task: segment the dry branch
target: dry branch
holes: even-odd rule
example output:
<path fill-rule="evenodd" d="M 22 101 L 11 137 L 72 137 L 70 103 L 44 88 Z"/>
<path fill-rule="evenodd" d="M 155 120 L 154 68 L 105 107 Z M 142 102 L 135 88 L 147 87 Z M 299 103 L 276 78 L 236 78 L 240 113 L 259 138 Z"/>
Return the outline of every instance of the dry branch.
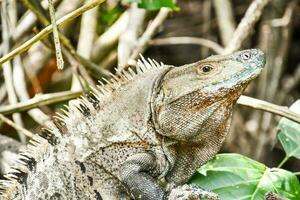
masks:
<path fill-rule="evenodd" d="M 220 54 L 224 51 L 224 48 L 217 43 L 213 41 L 207 39 L 194 37 L 169 37 L 165 38 L 162 38 L 154 39 L 149 42 L 150 45 L 170 45 L 187 44 L 191 44 L 204 46 L 214 51 L 215 53 Z"/>
<path fill-rule="evenodd" d="M 17 112 L 21 112 L 26 111 L 30 109 L 38 107 L 55 103 L 65 101 L 79 97 L 82 93 L 81 91 L 71 92 L 72 91 L 67 91 L 65 92 L 60 92 L 48 94 L 38 95 L 31 99 L 27 101 L 18 103 L 12 105 L 2 106 L 0 108 L 0 113 L 5 115 L 10 114 Z"/>
<path fill-rule="evenodd" d="M 53 28 L 52 33 L 53 31 L 54 47 L 55 45 L 56 60 L 58 69 L 62 70 L 64 67 L 64 63 L 62 54 L 61 49 L 61 47 L 59 38 L 59 34 L 56 22 L 54 6 L 53 5 L 53 0 L 48 0 L 49 7 L 49 11 L 51 20 L 51 23 Z"/>
<path fill-rule="evenodd" d="M 79 37 L 77 45 L 77 53 L 83 57 L 87 59 L 90 59 L 91 54 L 96 33 L 97 19 L 98 9 L 94 8 L 82 14 L 81 21 Z M 74 91 L 82 89 L 81 86 L 80 81 L 77 75 L 73 73 L 72 80 L 71 90 Z"/>
<path fill-rule="evenodd" d="M 93 47 L 91 58 L 92 61 L 98 63 L 110 52 L 117 43 L 120 36 L 125 30 L 129 19 L 129 12 L 125 11 L 113 25 L 105 32 L 99 37 L 97 38 Z"/>
<path fill-rule="evenodd" d="M 0 114 L 0 118 L 1 120 L 15 129 L 19 132 L 30 138 L 33 137 L 34 134 L 26 129 L 25 129 L 21 126 L 15 123 L 9 119 L 4 116 L 5 115 Z"/>
<path fill-rule="evenodd" d="M 10 2 L 7 0 L 1 2 L 1 14 L 2 30 L 3 52 L 5 53 L 9 52 L 10 48 L 10 44 L 11 34 L 13 31 L 16 24 L 16 5 L 14 1 Z M 10 104 L 14 104 L 18 102 L 17 96 L 15 92 L 12 68 L 13 67 L 11 62 L 8 62 L 3 64 L 3 72 L 5 85 L 8 96 L 8 101 Z M 20 127 L 23 126 L 23 122 L 20 113 L 14 113 L 12 117 L 15 123 L 19 125 Z M 21 141 L 24 142 L 26 141 L 26 137 L 20 132 L 18 130 L 18 134 Z"/>
<path fill-rule="evenodd" d="M 33 37 L 9 53 L 0 58 L 0 64 L 2 64 L 7 61 L 13 58 L 17 55 L 27 50 L 31 46 L 38 41 L 42 39 L 50 33 L 51 33 L 53 29 L 52 25 L 50 25 L 46 27 L 41 31 Z M 58 20 L 57 21 L 57 25 L 60 26 L 61 26 L 79 16 L 86 11 L 91 9 L 100 4 L 104 2 L 106 0 L 96 0 L 79 8 L 66 15 Z"/>
<path fill-rule="evenodd" d="M 237 28 L 234 32 L 232 38 L 223 53 L 224 54 L 229 54 L 239 49 L 244 41 L 249 35 L 255 24 L 260 18 L 261 17 L 263 8 L 265 7 L 270 0 L 254 0 L 249 7 L 246 12 L 245 15 L 242 19 Z"/>
<path fill-rule="evenodd" d="M 129 65 L 131 65 L 135 63 L 135 60 L 141 52 L 142 54 L 146 48 L 147 45 L 151 38 L 153 37 L 157 30 L 163 22 L 167 19 L 168 15 L 171 11 L 170 9 L 166 8 L 161 8 L 159 12 L 155 18 L 146 29 L 142 36 L 139 39 L 137 43 L 136 47 L 132 53 L 128 62 Z"/>
<path fill-rule="evenodd" d="M 83 57 L 87 59 L 90 59 L 92 50 L 93 50 L 93 44 L 95 41 L 97 21 L 98 13 L 98 8 L 94 8 L 82 14 L 81 20 L 80 31 L 77 46 L 77 53 Z M 86 2 L 90 2 L 90 0 Z"/>
<path fill-rule="evenodd" d="M 13 65 L 14 67 L 13 71 L 14 85 L 16 92 L 17 95 L 21 102 L 28 101 L 26 100 L 30 99 L 27 89 L 26 80 L 24 71 L 24 67 L 22 65 L 22 61 L 20 57 L 21 56 L 16 56 L 13 61 Z M 28 113 L 32 119 L 41 125 L 45 125 L 45 122 L 50 120 L 50 117 L 48 116 L 38 108 L 36 108 L 28 111 Z"/>
<path fill-rule="evenodd" d="M 45 47 L 45 45 L 41 42 L 37 42 L 28 50 L 27 54 L 28 55 L 23 58 L 24 67 L 28 69 L 30 65 L 30 70 L 27 70 L 28 74 L 30 73 L 33 78 L 37 73 L 46 63 L 49 59 L 52 54 L 51 50 Z M 72 0 L 72 2 L 70 5 L 69 0 L 63 0 L 59 5 L 56 10 L 57 10 L 56 15 L 59 18 L 71 12 L 81 6 L 83 0 Z M 67 24 L 62 27 L 60 27 L 61 33 L 66 34 L 67 31 L 72 23 L 68 23 L 70 24 Z M 35 16 L 36 15 L 32 13 L 33 11 L 29 13 Z M 48 23 L 43 26 L 45 26 L 49 25 L 49 21 Z"/>
<path fill-rule="evenodd" d="M 224 45 L 228 45 L 234 32 L 235 28 L 236 25 L 234 20 L 232 7 L 231 2 L 230 0 L 213 0 L 213 4 L 216 12 L 216 14 L 218 25 L 219 30 L 221 34 L 222 44 Z"/>
<path fill-rule="evenodd" d="M 138 9 L 136 3 L 132 3 L 131 6 L 129 10 L 129 20 L 127 24 L 126 29 L 120 37 L 118 46 L 117 51 L 118 49 L 118 68 L 121 69 L 125 66 L 127 65 L 129 59 L 132 52 L 133 51 L 138 40 L 139 35 L 143 27 L 143 25 L 146 15 L 146 11 L 143 9 Z"/>
<path fill-rule="evenodd" d="M 242 95 L 238 100 L 237 102 L 238 104 L 253 108 L 260 110 L 261 110 L 276 114 L 280 116 L 285 117 L 296 122 L 300 123 L 300 115 L 289 110 L 288 107 L 276 105 L 268 102 L 250 97 Z"/>

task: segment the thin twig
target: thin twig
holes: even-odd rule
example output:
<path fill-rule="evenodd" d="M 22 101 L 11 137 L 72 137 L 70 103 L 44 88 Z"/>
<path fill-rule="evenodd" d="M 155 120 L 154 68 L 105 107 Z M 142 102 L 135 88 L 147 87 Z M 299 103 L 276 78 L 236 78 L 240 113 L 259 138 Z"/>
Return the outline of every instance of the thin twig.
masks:
<path fill-rule="evenodd" d="M 295 70 L 291 76 L 286 79 L 283 83 L 282 89 L 279 92 L 276 97 L 278 103 L 283 103 L 285 99 L 286 101 L 286 97 L 288 93 L 289 95 L 294 88 L 299 84 L 300 80 L 300 64 L 298 64 Z"/>
<path fill-rule="evenodd" d="M 4 116 L 3 114 L 0 114 L 0 119 L 4 122 L 12 127 L 17 130 L 17 131 L 22 133 L 28 137 L 32 138 L 34 134 L 31 132 L 25 129 L 21 126 L 15 123 L 9 119 Z"/>
<path fill-rule="evenodd" d="M 210 0 L 205 0 L 204 2 L 203 0 L 202 6 L 201 19 L 202 25 L 200 26 L 200 30 L 202 37 L 207 39 L 210 40 L 216 37 L 212 35 L 212 28 L 211 24 L 212 18 L 212 8 L 211 10 L 212 5 L 212 1 Z M 201 57 L 208 57 L 210 54 L 210 49 L 204 46 L 200 48 L 200 53 Z"/>
<path fill-rule="evenodd" d="M 27 101 L 18 103 L 12 105 L 2 106 L 0 108 L 0 113 L 5 115 L 10 114 L 17 112 L 21 112 L 34 108 L 59 102 L 64 101 L 65 101 L 79 97 L 82 93 L 82 91 L 70 92 L 72 91 L 68 91 L 64 92 L 60 92 L 48 94 L 38 95 L 31 99 Z"/>
<path fill-rule="evenodd" d="M 55 13 L 53 4 L 53 0 L 48 0 L 49 7 L 49 11 L 51 20 L 51 22 L 53 29 L 53 34 L 54 44 L 55 48 L 56 56 L 57 65 L 58 69 L 62 70 L 64 67 L 64 63 L 62 54 L 61 50 L 61 46 L 60 43 L 58 30 L 55 17 Z"/>
<path fill-rule="evenodd" d="M 18 22 L 18 23 L 11 37 L 12 37 L 12 41 L 15 42 L 19 40 L 23 35 L 31 30 L 36 23 L 37 21 L 37 19 L 35 15 L 29 11 L 25 12 Z M 43 0 L 40 5 L 44 8 L 48 8 L 48 5 L 47 0 Z M 22 4 L 26 4 L 30 2 L 27 0 L 20 0 L 24 3 Z M 60 2 L 60 0 L 54 0 L 54 4 L 56 4 Z M 2 45 L 3 44 L 0 44 L 0 49 Z"/>
<path fill-rule="evenodd" d="M 95 85 L 92 79 L 88 74 L 85 68 L 81 65 L 76 58 L 77 57 L 75 57 L 69 52 L 65 50 L 65 49 L 64 47 L 63 52 L 71 66 L 75 66 L 75 68 L 78 68 L 78 72 L 79 70 L 81 76 L 83 77 L 86 82 L 87 83 L 92 86 L 96 86 Z M 79 87 L 77 91 L 80 90 L 80 89 Z M 86 88 L 81 88 L 81 89 L 85 89 Z"/>
<path fill-rule="evenodd" d="M 93 48 L 93 44 L 95 41 L 96 29 L 97 23 L 98 9 L 94 8 L 84 13 L 83 14 L 81 18 L 80 28 L 80 32 L 78 40 L 77 49 L 77 53 L 83 57 L 87 59 L 90 59 L 92 50 Z M 87 3 L 91 1 L 92 0 L 88 0 Z"/>
<path fill-rule="evenodd" d="M 294 172 L 293 174 L 297 176 L 300 176 L 300 172 Z"/>
<path fill-rule="evenodd" d="M 0 86 L 0 103 L 1 105 L 7 96 L 7 93 L 5 85 L 1 85 L 3 86 Z"/>
<path fill-rule="evenodd" d="M 98 63 L 103 60 L 106 56 L 106 55 L 110 53 L 116 45 L 121 34 L 125 31 L 129 18 L 129 12 L 125 11 L 112 26 L 109 27 L 101 36 L 97 38 L 93 47 L 91 58 L 92 62 Z"/>
<path fill-rule="evenodd" d="M 86 67 L 89 72 L 90 70 L 90 74 L 96 78 L 99 79 L 101 77 L 107 78 L 111 77 L 110 72 L 108 70 L 101 67 L 100 67 L 94 63 L 90 61 L 91 60 L 85 58 L 81 56 L 75 52 L 72 53 L 73 57 L 76 58 L 77 61 Z"/>
<path fill-rule="evenodd" d="M 24 68 L 22 65 L 22 61 L 20 56 L 16 56 L 13 60 L 13 66 L 14 66 L 13 70 L 14 86 L 18 97 L 21 102 L 28 101 L 26 100 L 30 99 L 27 89 L 26 81 L 25 77 Z M 40 125 L 45 125 L 45 122 L 50 120 L 50 117 L 45 114 L 44 112 L 37 108 L 36 108 L 28 111 L 29 116 Z"/>
<path fill-rule="evenodd" d="M 286 9 L 282 18 L 272 19 L 270 22 L 271 26 L 274 27 L 285 27 L 289 25 L 292 21 L 293 13 L 295 11 L 296 5 L 296 1 L 292 1 L 294 2 L 290 2 Z"/>
<path fill-rule="evenodd" d="M 296 113 L 289 110 L 288 107 L 276 105 L 268 102 L 250 97 L 242 95 L 238 100 L 237 102 L 238 104 L 253 108 L 260 110 L 261 110 L 276 114 L 280 116 L 285 117 L 296 122 L 300 123 L 300 115 Z"/>
<path fill-rule="evenodd" d="M 27 54 L 28 55 L 23 58 L 24 67 L 29 69 L 30 67 L 30 70 L 26 70 L 28 75 L 30 72 L 33 76 L 30 77 L 34 77 L 46 63 L 52 55 L 52 51 L 50 49 L 46 48 L 42 42 L 37 42 L 28 50 Z M 83 0 L 72 0 L 72 4 L 69 0 L 63 0 L 58 6 L 56 10 L 56 14 L 58 18 L 62 17 L 67 14 L 71 12 L 81 6 Z M 66 34 L 67 31 L 71 29 L 67 28 L 73 24 L 69 23 L 60 28 L 60 33 Z M 35 19 L 36 18 L 36 14 L 32 14 L 33 10 L 31 10 L 30 14 L 34 15 Z M 49 25 L 49 23 L 45 25 L 42 23 L 45 26 Z M 42 12 L 45 13 L 47 12 Z"/>
<path fill-rule="evenodd" d="M 66 48 L 63 48 L 65 54 L 69 52 L 80 64 L 78 66 L 80 70 L 82 75 L 84 75 L 86 80 L 90 80 L 86 71 L 82 66 L 82 65 L 86 67 L 86 68 L 94 73 L 94 75 L 98 75 L 97 79 L 98 78 L 103 76 L 107 77 L 109 73 L 105 70 L 100 69 L 99 67 L 92 63 L 87 59 L 84 58 L 78 54 L 76 52 L 70 41 L 63 33 L 59 33 L 59 37 Z M 29 3 L 25 5 L 34 12 L 37 16 L 40 22 L 45 26 L 49 24 L 49 20 L 48 20 L 46 15 Z M 52 45 L 44 40 L 42 41 L 50 48 L 52 48 Z M 90 36 L 85 34 L 84 36 L 88 38 L 90 37 Z M 85 46 L 85 50 L 89 48 Z M 93 38 L 91 37 L 91 43 Z M 89 12 L 85 12 L 84 14 L 88 13 Z M 91 81 L 88 82 L 92 83 Z M 93 22 L 96 23 L 96 22 L 97 21 Z M 88 1 L 87 4 L 89 3 Z"/>
<path fill-rule="evenodd" d="M 154 39 L 149 42 L 150 45 L 169 45 L 188 44 L 194 44 L 204 46 L 214 51 L 215 53 L 220 54 L 224 51 L 224 48 L 215 42 L 207 39 L 195 37 L 168 37 L 166 38 L 162 38 Z"/>
<path fill-rule="evenodd" d="M 222 43 L 225 47 L 229 43 L 234 32 L 236 24 L 235 23 L 233 15 L 232 5 L 230 0 L 213 0 L 213 4 L 215 9 L 218 25 L 222 41 Z"/>
<path fill-rule="evenodd" d="M 147 45 L 150 40 L 157 31 L 161 24 L 167 19 L 168 15 L 171 11 L 170 9 L 166 8 L 161 8 L 158 14 L 146 29 L 142 36 L 140 37 L 136 46 L 130 57 L 128 64 L 131 65 L 135 63 L 135 59 L 139 56 L 140 53 L 143 53 L 146 48 Z"/>
<path fill-rule="evenodd" d="M 54 48 L 57 59 L 57 65 L 60 70 L 61 66 L 58 65 L 61 65 L 63 63 L 63 59 L 61 54 L 61 50 L 59 40 L 60 39 L 64 46 L 71 52 L 75 52 L 75 50 L 70 41 L 63 33 L 56 32 L 55 34 L 55 31 L 52 33 L 56 35 L 54 38 Z M 23 4 L 34 13 L 38 19 L 45 27 L 49 25 L 50 24 L 53 24 L 53 18 L 49 19 L 49 18 L 45 13 L 41 6 L 33 5 L 33 2 L 28 2 L 28 0 L 21 0 L 25 3 Z M 51 11 L 50 14 L 51 15 L 54 17 L 54 11 Z M 54 30 L 55 29 L 56 26 L 56 30 L 57 28 L 56 22 L 53 26 Z M 49 6 L 49 9 L 51 9 L 51 6 Z M 52 0 L 48 0 L 50 1 Z M 50 22 L 51 19 L 51 23 Z M 58 48 L 59 46 L 59 50 Z"/>
<path fill-rule="evenodd" d="M 260 18 L 261 17 L 263 8 L 265 7 L 270 0 L 254 0 L 249 7 L 234 33 L 231 40 L 230 41 L 223 53 L 224 54 L 229 54 L 239 49 L 244 41 L 248 36 L 251 32 L 251 30 L 254 26 L 255 24 Z"/>
<path fill-rule="evenodd" d="M 13 58 L 17 55 L 27 50 L 31 46 L 35 43 L 43 38 L 52 32 L 53 28 L 52 25 L 50 25 L 46 27 L 32 38 L 28 40 L 24 43 L 13 50 L 9 53 L 0 58 L 0 64 L 2 64 L 7 61 Z M 96 0 L 79 8 L 66 15 L 58 20 L 57 21 L 57 25 L 60 26 L 61 26 L 79 16 L 86 11 L 91 9 L 100 4 L 104 2 L 106 0 Z"/>
<path fill-rule="evenodd" d="M 96 29 L 97 23 L 98 9 L 94 8 L 84 13 L 81 18 L 80 29 L 80 31 L 77 46 L 77 53 L 83 57 L 87 59 L 90 59 L 91 54 L 93 47 L 94 40 L 96 35 Z M 72 79 L 71 90 L 74 91 L 82 89 L 81 86 L 80 80 L 78 76 L 77 70 L 76 70 L 72 77 Z M 80 65 L 75 65 L 72 67 L 79 66 L 81 69 L 79 70 L 84 70 L 84 67 L 80 67 L 82 65 L 78 64 Z M 83 73 L 87 75 L 88 74 L 84 71 Z M 90 1 L 86 1 L 87 4 Z M 69 58 L 70 62 L 71 58 Z"/>
<path fill-rule="evenodd" d="M 117 63 L 117 50 L 114 50 L 110 52 L 99 64 L 99 65 L 101 68 L 102 69 L 113 69 L 113 67 L 115 67 Z"/>
<path fill-rule="evenodd" d="M 36 15 L 34 16 L 35 20 L 35 23 L 37 19 L 43 23 L 44 24 L 50 25 L 49 24 L 51 23 L 49 23 L 47 18 L 43 13 L 44 10 L 43 9 L 42 2 L 38 2 L 41 4 L 36 5 L 36 4 L 34 5 L 32 1 L 28 0 L 21 0 L 22 4 L 28 8 L 32 13 L 32 14 Z M 49 0 L 48 1 L 47 6 L 45 6 L 49 9 L 50 9 L 49 6 Z"/>
<path fill-rule="evenodd" d="M 3 52 L 6 53 L 10 50 L 10 44 L 11 34 L 16 24 L 16 6 L 14 6 L 16 2 L 6 0 L 1 2 L 1 12 L 2 32 L 3 48 Z M 14 104 L 18 102 L 17 96 L 15 92 L 14 85 L 11 62 L 8 62 L 3 64 L 3 72 L 6 90 L 8 95 L 8 101 L 10 104 Z M 19 125 L 19 126 L 23 126 L 23 122 L 20 113 L 14 113 L 12 117 L 15 123 Z M 18 132 L 19 137 L 21 141 L 21 142 L 25 142 L 26 138 L 22 133 Z"/>
<path fill-rule="evenodd" d="M 146 14 L 146 13 L 145 9 L 140 9 L 138 8 L 136 3 L 132 3 L 130 8 L 129 11 L 129 20 L 127 24 L 126 29 L 120 37 L 117 50 L 118 52 L 118 68 L 121 69 L 125 66 L 127 65 L 129 59 L 132 52 L 133 51 L 138 40 L 138 38 L 144 25 L 143 25 L 145 20 Z"/>
<path fill-rule="evenodd" d="M 64 16 L 65 15 L 73 11 L 78 8 L 84 4 L 85 0 L 71 0 L 73 1 L 67 0 L 62 0 L 62 1 L 59 5 L 56 10 L 56 15 L 57 19 Z M 68 23 L 63 26 L 60 27 L 60 33 L 68 34 L 73 33 L 74 28 L 73 30 L 75 23 L 76 25 L 76 21 L 75 20 L 73 21 Z M 93 1 L 95 0 L 91 0 Z"/>

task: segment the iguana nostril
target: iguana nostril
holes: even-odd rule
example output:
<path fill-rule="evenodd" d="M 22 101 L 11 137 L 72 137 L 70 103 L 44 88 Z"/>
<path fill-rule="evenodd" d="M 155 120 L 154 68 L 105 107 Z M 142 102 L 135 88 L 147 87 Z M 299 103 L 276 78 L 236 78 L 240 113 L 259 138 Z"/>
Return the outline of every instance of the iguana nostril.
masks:
<path fill-rule="evenodd" d="M 246 53 L 242 54 L 242 58 L 245 60 L 247 60 L 251 58 L 251 54 L 248 52 L 244 52 Z"/>

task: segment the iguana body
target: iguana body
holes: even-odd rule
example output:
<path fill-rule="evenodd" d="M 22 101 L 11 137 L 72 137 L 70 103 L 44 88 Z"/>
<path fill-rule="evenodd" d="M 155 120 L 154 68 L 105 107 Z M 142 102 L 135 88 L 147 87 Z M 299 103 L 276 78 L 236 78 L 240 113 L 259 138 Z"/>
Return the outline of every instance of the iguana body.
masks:
<path fill-rule="evenodd" d="M 64 115 L 60 114 L 53 124 L 49 124 L 50 128 L 43 131 L 42 136 L 34 136 L 27 148 L 20 156 L 18 163 L 15 168 L 6 176 L 8 180 L 1 181 L 1 199 L 22 199 L 26 200 L 49 199 L 118 199 L 131 197 L 137 199 L 167 199 L 169 190 L 186 182 L 197 168 L 213 157 L 219 150 L 228 132 L 233 105 L 248 83 L 260 73 L 265 61 L 263 53 L 259 50 L 252 49 L 225 56 L 212 56 L 199 62 L 179 67 L 175 67 L 156 63 L 150 60 L 139 62 L 136 73 L 130 70 L 123 72 L 118 78 L 114 77 L 109 83 L 94 90 L 91 96 L 70 102 L 68 110 Z"/>

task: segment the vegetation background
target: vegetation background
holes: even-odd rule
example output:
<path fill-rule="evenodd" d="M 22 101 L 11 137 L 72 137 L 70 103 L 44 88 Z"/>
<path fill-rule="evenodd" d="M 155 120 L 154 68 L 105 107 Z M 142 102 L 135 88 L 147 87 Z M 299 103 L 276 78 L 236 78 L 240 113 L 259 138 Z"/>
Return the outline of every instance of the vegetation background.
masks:
<path fill-rule="evenodd" d="M 299 0 L 179 0 L 175 2 L 171 0 L 45 0 L 1 0 L 0 79 L 0 114 L 1 122 L 0 133 L 7 136 L 0 136 L 0 152 L 7 148 L 16 153 L 19 146 L 26 144 L 32 135 L 69 100 L 77 97 L 88 90 L 103 78 L 109 79 L 110 75 L 134 65 L 141 52 L 145 56 L 167 64 L 180 65 L 194 62 L 213 54 L 226 54 L 240 49 L 253 48 L 260 48 L 266 53 L 267 63 L 262 75 L 246 89 L 245 94 L 239 101 L 234 113 L 231 131 L 221 152 L 238 154 L 220 154 L 217 158 L 200 169 L 191 181 L 221 194 L 222 199 L 254 199 L 262 199 L 266 192 L 271 191 L 291 199 L 300 199 L 300 186 L 296 176 L 300 173 L 300 103 L 295 103 L 300 96 L 300 11 Z M 7 137 L 16 139 L 8 146 Z M 228 196 L 229 191 L 235 191 Z M 278 169 L 282 167 L 288 171 Z M 255 175 L 248 172 L 252 170 Z M 293 109 L 288 109 L 293 104 Z"/>

